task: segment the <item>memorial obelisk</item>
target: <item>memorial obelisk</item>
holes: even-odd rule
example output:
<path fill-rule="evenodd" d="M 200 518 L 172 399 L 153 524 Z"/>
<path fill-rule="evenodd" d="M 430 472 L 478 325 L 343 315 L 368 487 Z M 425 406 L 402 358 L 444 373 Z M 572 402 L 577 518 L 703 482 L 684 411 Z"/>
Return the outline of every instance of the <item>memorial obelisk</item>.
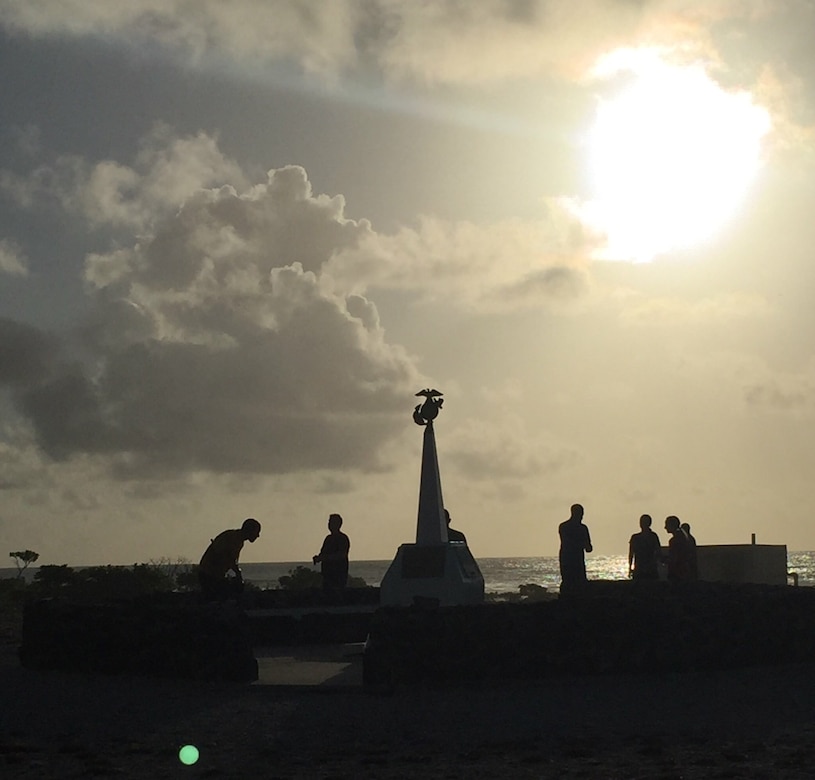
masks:
<path fill-rule="evenodd" d="M 414 409 L 413 421 L 424 427 L 417 524 L 415 543 L 401 545 L 380 586 L 380 600 L 383 605 L 409 606 L 415 604 L 429 604 L 448 605 L 482 602 L 484 597 L 484 582 L 479 567 L 465 542 L 449 542 L 433 423 L 443 405 L 442 393 L 434 389 L 426 389 L 415 394 L 426 399 Z"/>
<path fill-rule="evenodd" d="M 417 545 L 436 545 L 448 542 L 447 529 L 439 470 L 433 421 L 438 415 L 443 403 L 442 395 L 437 390 L 422 390 L 416 395 L 425 394 L 426 400 L 414 410 L 414 421 L 424 427 L 416 540 Z"/>

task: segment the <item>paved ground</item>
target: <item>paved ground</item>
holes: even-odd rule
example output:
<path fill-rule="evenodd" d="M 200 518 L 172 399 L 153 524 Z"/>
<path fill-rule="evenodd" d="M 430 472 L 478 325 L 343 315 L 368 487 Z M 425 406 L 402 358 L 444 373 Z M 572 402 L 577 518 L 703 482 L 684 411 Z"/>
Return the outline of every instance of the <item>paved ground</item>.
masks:
<path fill-rule="evenodd" d="M 258 662 L 259 678 L 255 685 L 266 686 L 345 688 L 362 685 L 362 643 L 354 644 L 312 646 L 256 648 L 255 653 Z"/>
<path fill-rule="evenodd" d="M 365 693 L 360 685 L 361 661 L 358 645 L 258 649 L 262 679 L 249 685 L 30 670 L 19 667 L 15 647 L 0 645 L 0 777 L 18 780 L 117 778 L 124 780 L 188 778 L 282 778 L 408 780 L 416 777 L 448 780 L 546 778 L 569 780 L 616 778 L 623 780 L 709 780 L 713 778 L 756 780 L 801 780 L 812 777 L 815 753 L 815 665 L 744 669 L 713 673 L 603 676 L 448 688 L 401 687 L 387 695 Z M 180 765 L 179 749 L 194 743 L 201 757 L 193 768 Z"/>

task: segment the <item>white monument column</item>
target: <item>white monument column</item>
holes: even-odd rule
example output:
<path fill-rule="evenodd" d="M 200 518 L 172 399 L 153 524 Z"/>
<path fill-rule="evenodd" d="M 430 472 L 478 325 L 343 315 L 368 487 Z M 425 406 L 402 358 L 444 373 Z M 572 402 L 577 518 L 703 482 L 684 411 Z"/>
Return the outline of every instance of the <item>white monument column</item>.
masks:
<path fill-rule="evenodd" d="M 389 606 L 434 605 L 444 606 L 478 603 L 484 600 L 484 581 L 479 568 L 466 543 L 449 541 L 433 424 L 444 402 L 438 390 L 425 389 L 415 395 L 425 397 L 424 403 L 416 406 L 413 416 L 415 422 L 424 427 L 424 431 L 416 535 L 416 542 L 400 545 L 395 558 L 382 580 L 380 587 L 380 603 Z"/>
<path fill-rule="evenodd" d="M 447 528 L 437 456 L 434 429 L 432 421 L 426 424 L 424 432 L 416 539 L 417 545 L 438 545 L 448 542 Z"/>

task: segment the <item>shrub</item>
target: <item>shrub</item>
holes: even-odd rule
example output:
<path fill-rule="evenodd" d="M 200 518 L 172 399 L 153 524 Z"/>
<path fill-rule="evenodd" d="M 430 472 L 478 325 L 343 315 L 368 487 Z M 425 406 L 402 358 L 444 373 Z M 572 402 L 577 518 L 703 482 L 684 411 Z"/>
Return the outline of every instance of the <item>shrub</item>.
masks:
<path fill-rule="evenodd" d="M 290 569 L 287 575 L 284 575 L 278 578 L 279 587 L 288 590 L 301 590 L 322 587 L 322 579 L 321 575 L 318 571 L 302 566 L 298 566 L 294 569 Z"/>
<path fill-rule="evenodd" d="M 99 602 L 120 599 L 128 599 L 147 594 L 172 591 L 176 589 L 176 579 L 160 566 L 154 563 L 126 566 L 95 566 L 76 570 L 66 565 L 48 565 L 40 567 L 36 574 L 27 594 L 36 598 L 53 598 L 60 597 L 83 602 Z"/>
<path fill-rule="evenodd" d="M 307 589 L 322 588 L 322 576 L 320 572 L 302 565 L 298 565 L 295 569 L 290 569 L 287 575 L 284 575 L 278 578 L 279 588 L 289 590 L 300 590 Z M 363 578 L 349 576 L 347 583 L 347 588 L 365 588 L 367 585 Z"/>

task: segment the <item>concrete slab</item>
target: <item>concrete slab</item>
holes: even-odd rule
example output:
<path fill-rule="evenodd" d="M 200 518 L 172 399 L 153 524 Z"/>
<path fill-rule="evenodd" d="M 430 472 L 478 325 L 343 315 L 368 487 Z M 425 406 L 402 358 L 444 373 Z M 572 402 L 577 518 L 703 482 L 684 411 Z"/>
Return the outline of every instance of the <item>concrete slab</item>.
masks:
<path fill-rule="evenodd" d="M 362 654 L 363 644 L 359 644 L 262 648 L 255 648 L 259 678 L 253 685 L 315 688 L 346 688 L 362 686 Z"/>

